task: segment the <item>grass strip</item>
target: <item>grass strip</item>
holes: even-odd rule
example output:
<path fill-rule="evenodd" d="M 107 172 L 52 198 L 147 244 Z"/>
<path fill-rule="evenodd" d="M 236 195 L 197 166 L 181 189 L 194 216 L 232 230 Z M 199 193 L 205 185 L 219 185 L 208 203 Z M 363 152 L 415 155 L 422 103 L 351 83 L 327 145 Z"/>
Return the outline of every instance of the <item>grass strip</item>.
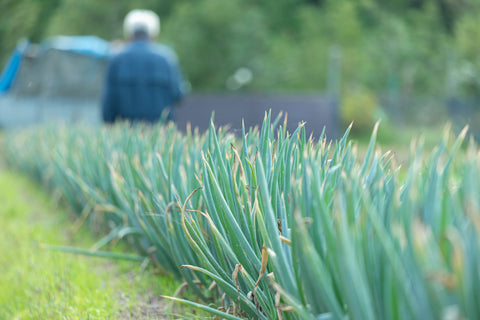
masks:
<path fill-rule="evenodd" d="M 67 246 L 90 247 L 95 241 L 89 233 L 82 229 L 76 234 L 71 234 L 72 227 L 67 214 L 60 212 L 46 195 L 28 180 L 19 175 L 0 169 L 0 225 L 2 229 L 0 236 L 0 319 L 171 319 L 164 312 L 165 303 L 157 298 L 161 294 L 172 294 L 179 285 L 173 278 L 155 276 L 140 269 L 137 257 L 135 262 L 92 259 L 83 255 L 66 254 L 57 250 Z M 56 250 L 42 249 L 42 243 L 56 244 L 49 247 Z"/>

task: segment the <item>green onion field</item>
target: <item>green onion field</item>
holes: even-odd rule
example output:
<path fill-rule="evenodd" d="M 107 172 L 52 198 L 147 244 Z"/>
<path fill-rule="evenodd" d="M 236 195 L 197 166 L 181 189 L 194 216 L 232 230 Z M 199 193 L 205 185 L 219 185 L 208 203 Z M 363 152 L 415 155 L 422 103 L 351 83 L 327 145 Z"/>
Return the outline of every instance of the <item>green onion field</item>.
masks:
<path fill-rule="evenodd" d="M 58 239 L 71 228 L 65 216 L 33 217 L 15 220 L 35 202 L 26 200 L 20 208 L 2 209 L 1 221 L 20 225 L 7 228 L 7 254 L 0 257 L 21 265 L 6 269 L 9 298 L 0 288 L 0 313 L 23 319 L 23 314 L 58 315 L 72 313 L 64 318 L 108 318 L 116 315 L 119 300 L 108 292 L 119 292 L 109 284 L 119 263 L 127 263 L 132 270 L 143 268 L 157 273 L 146 287 L 165 303 L 193 307 L 219 319 L 386 319 L 480 319 L 480 168 L 478 147 L 469 137 L 467 129 L 455 136 L 446 129 L 435 148 L 425 148 L 421 142 L 412 142 L 410 151 L 400 165 L 392 153 L 376 145 L 377 125 L 373 130 L 369 145 L 359 153 L 357 144 L 349 138 L 349 128 L 338 141 L 309 140 L 301 126 L 294 132 L 286 132 L 281 119 L 272 119 L 267 115 L 261 128 L 247 129 L 238 137 L 212 125 L 205 134 L 194 132 L 182 133 L 172 124 L 149 127 L 121 124 L 99 128 L 77 127 L 42 127 L 5 134 L 1 149 L 8 167 L 31 177 L 47 192 L 89 229 L 87 237 L 96 237 L 95 246 L 82 241 L 66 244 Z M 39 257 L 41 246 L 29 244 L 32 254 L 16 248 L 15 234 L 8 236 L 8 230 L 18 228 L 18 239 L 28 239 L 37 224 L 46 226 L 48 255 Z M 22 292 L 37 296 L 36 286 L 46 287 L 48 291 L 37 293 L 42 305 L 33 310 L 23 307 L 31 297 L 12 297 L 16 281 L 24 281 Z M 156 283 L 170 277 L 191 291 L 186 296 L 173 291 L 158 292 Z M 59 273 L 37 276 L 39 262 L 33 259 L 45 259 L 47 264 L 59 260 Z M 89 272 L 104 264 L 113 265 L 114 270 L 107 274 Z M 21 192 L 2 186 L 8 200 L 23 196 Z M 55 287 L 73 295 L 71 310 L 63 295 L 55 295 Z M 76 281 L 71 287 L 61 281 L 73 271 Z M 78 257 L 74 251 L 115 259 Z M 47 223 L 59 218 L 63 223 L 54 227 Z M 17 277 L 17 269 L 27 275 Z M 9 264 L 1 260 L 1 269 Z"/>

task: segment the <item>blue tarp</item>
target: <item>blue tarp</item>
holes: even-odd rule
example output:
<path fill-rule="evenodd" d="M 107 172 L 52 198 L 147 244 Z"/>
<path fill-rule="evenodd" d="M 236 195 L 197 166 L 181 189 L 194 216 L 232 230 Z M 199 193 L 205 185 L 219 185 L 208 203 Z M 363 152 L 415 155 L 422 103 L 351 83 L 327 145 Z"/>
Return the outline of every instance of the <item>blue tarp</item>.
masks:
<path fill-rule="evenodd" d="M 21 41 L 14 50 L 9 59 L 0 76 L 0 95 L 3 94 L 9 90 L 14 80 L 20 65 L 22 54 L 24 50 L 29 43 L 25 41 Z"/>
<path fill-rule="evenodd" d="M 105 58 L 108 56 L 110 48 L 110 43 L 105 40 L 95 36 L 55 36 L 57 37 L 49 38 L 40 44 L 41 50 L 47 50 L 52 48 L 54 49 L 78 53 L 80 54 L 92 56 L 100 58 Z"/>
<path fill-rule="evenodd" d="M 43 41 L 40 45 L 40 53 L 44 52 L 50 49 L 54 49 L 92 56 L 98 58 L 107 58 L 110 50 L 110 43 L 107 41 L 95 36 L 56 36 Z M 0 95 L 6 93 L 10 88 L 15 78 L 21 63 L 23 53 L 29 44 L 28 41 L 21 41 L 14 50 L 9 60 L 4 68 L 0 77 Z"/>

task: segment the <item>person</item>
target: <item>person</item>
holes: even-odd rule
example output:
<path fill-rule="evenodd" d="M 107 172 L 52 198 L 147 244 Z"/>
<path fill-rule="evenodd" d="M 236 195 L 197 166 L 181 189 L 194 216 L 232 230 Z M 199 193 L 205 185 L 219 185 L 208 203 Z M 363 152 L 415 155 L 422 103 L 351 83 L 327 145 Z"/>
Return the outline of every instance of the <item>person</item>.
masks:
<path fill-rule="evenodd" d="M 175 51 L 166 46 L 155 43 L 154 39 L 158 36 L 160 28 L 160 21 L 157 14 L 149 10 L 133 10 L 126 15 L 124 22 L 124 33 L 129 42 L 126 47 L 112 57 L 107 65 L 105 82 L 102 100 L 102 118 L 105 123 L 112 123 L 118 120 L 127 120 L 131 122 L 145 122 L 154 123 L 161 119 L 166 111 L 168 120 L 173 120 L 173 109 L 184 95 L 182 74 Z"/>

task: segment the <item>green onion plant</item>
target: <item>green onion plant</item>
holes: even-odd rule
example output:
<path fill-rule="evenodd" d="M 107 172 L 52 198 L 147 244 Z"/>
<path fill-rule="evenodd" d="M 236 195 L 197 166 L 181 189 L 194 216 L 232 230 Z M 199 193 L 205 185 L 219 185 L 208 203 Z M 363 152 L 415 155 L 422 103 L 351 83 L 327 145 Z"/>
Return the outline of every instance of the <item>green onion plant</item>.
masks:
<path fill-rule="evenodd" d="M 421 142 L 412 142 L 410 161 L 400 168 L 391 153 L 381 153 L 376 145 L 377 123 L 364 156 L 358 157 L 357 145 L 348 139 L 349 129 L 339 141 L 328 141 L 323 132 L 319 139 L 307 137 L 302 124 L 292 133 L 287 132 L 285 124 L 267 114 L 261 128 L 244 128 L 239 138 L 230 134 L 226 128 L 216 129 L 213 123 L 207 132 L 190 131 L 181 134 L 173 124 L 150 126 L 123 124 L 100 128 L 70 127 L 44 127 L 7 134 L 2 150 L 9 163 L 40 181 L 79 214 L 79 220 L 84 221 L 103 236 L 89 252 L 104 252 L 105 246 L 120 239 L 136 250 L 139 257 L 152 263 L 158 270 L 173 274 L 191 286 L 204 304 L 173 297 L 169 299 L 201 308 L 227 319 L 480 319 L 480 163 L 479 150 L 473 140 L 465 142 L 466 129 L 454 140 L 448 129 L 436 149 L 429 153 L 424 151 Z M 208 304 L 215 298 L 216 308 Z"/>

